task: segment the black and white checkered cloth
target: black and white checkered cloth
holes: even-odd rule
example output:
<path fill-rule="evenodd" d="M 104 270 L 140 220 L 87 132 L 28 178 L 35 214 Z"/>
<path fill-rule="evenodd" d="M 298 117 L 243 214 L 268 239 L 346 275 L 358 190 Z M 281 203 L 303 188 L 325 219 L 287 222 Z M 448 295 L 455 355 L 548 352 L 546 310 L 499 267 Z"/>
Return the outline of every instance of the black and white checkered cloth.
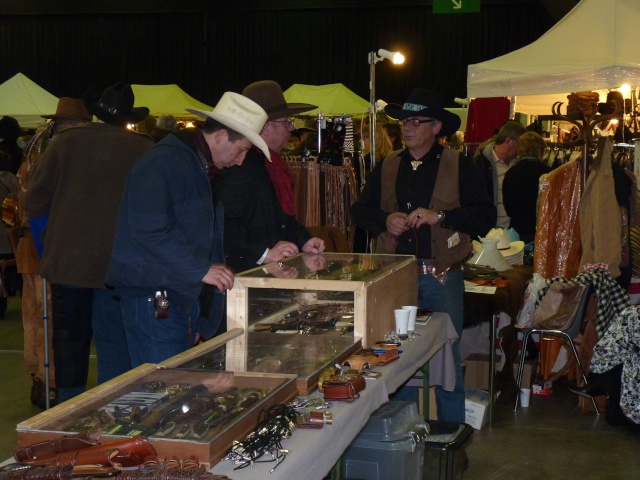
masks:
<path fill-rule="evenodd" d="M 608 271 L 600 268 L 587 272 L 583 272 L 572 278 L 556 277 L 546 280 L 546 286 L 539 291 L 536 307 L 543 298 L 551 284 L 555 282 L 561 282 L 567 284 L 578 284 L 592 286 L 592 292 L 596 295 L 598 308 L 598 316 L 596 322 L 596 331 L 601 338 L 607 330 L 611 322 L 624 310 L 630 305 L 629 297 L 626 291 L 613 279 Z"/>

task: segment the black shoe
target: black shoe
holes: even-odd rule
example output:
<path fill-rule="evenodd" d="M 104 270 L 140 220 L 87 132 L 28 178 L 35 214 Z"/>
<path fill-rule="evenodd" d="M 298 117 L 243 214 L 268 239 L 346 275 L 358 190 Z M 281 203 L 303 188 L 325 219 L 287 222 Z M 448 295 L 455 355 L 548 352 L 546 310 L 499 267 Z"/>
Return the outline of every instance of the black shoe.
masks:
<path fill-rule="evenodd" d="M 590 398 L 599 396 L 603 395 L 607 395 L 606 391 L 603 387 L 589 384 L 583 387 L 572 387 L 568 389 L 573 393 L 586 398 Z"/>
<path fill-rule="evenodd" d="M 33 406 L 38 406 L 38 401 L 41 396 L 44 389 L 44 383 L 37 379 L 32 374 L 32 382 L 33 382 L 30 395 L 30 400 Z"/>
<path fill-rule="evenodd" d="M 33 405 L 38 407 L 43 410 L 46 410 L 46 392 L 45 384 L 38 379 L 34 379 L 34 383 L 32 387 L 31 396 L 31 401 Z M 57 397 L 57 391 L 53 388 L 49 388 L 49 407 L 56 406 L 58 402 Z"/>

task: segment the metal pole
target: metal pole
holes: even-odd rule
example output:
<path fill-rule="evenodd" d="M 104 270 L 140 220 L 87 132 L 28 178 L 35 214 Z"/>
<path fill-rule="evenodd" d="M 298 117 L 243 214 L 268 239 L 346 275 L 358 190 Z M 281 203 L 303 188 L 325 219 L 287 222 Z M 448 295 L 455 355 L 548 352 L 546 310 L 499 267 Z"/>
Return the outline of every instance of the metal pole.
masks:
<path fill-rule="evenodd" d="M 48 323 L 49 319 L 48 314 L 48 309 L 47 280 L 42 277 L 43 303 L 43 311 L 44 333 L 44 345 L 45 365 L 44 363 L 45 371 L 45 408 L 47 411 L 50 407 L 50 363 L 49 340 Z"/>
<path fill-rule="evenodd" d="M 376 143 L 375 134 L 376 110 L 375 87 L 375 74 L 376 52 L 373 51 L 369 53 L 370 75 L 370 109 L 371 107 L 369 128 L 370 130 L 370 159 L 371 169 L 373 169 L 376 163 L 375 148 Z M 364 179 L 364 172 L 362 172 L 362 176 Z"/>

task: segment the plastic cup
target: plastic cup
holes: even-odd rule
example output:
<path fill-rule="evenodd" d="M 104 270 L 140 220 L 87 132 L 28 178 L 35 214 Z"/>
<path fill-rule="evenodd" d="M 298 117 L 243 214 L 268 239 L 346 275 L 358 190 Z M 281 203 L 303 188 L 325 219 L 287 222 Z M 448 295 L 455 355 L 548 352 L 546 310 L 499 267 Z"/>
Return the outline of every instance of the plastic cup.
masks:
<path fill-rule="evenodd" d="M 415 322 L 416 320 L 418 307 L 416 306 L 402 306 L 402 309 L 407 310 L 410 312 L 408 324 L 408 332 L 414 332 L 415 328 Z"/>
<path fill-rule="evenodd" d="M 401 337 L 407 338 L 408 334 L 408 327 L 410 312 L 409 310 L 401 309 L 395 309 L 394 312 L 396 328 L 396 333 Z"/>
<path fill-rule="evenodd" d="M 520 405 L 523 407 L 529 407 L 530 397 L 531 393 L 531 389 L 529 388 L 521 388 L 520 393 Z"/>

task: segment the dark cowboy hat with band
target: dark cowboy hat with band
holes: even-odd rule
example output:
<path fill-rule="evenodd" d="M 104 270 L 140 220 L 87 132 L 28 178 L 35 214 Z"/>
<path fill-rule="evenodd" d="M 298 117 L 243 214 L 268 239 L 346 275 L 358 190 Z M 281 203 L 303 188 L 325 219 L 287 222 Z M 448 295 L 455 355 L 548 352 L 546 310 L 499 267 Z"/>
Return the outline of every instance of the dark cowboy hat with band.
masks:
<path fill-rule="evenodd" d="M 107 88 L 101 93 L 95 89 L 91 89 L 84 94 L 84 102 L 87 109 L 91 114 L 96 116 L 100 120 L 110 125 L 121 126 L 130 123 L 137 123 L 146 118 L 149 114 L 149 109 L 146 107 L 138 107 L 134 108 L 134 94 L 130 85 L 119 82 L 114 85 Z"/>
<path fill-rule="evenodd" d="M 390 104 L 384 107 L 385 113 L 390 117 L 396 119 L 401 120 L 411 117 L 427 117 L 437 119 L 442 123 L 442 127 L 439 133 L 440 136 L 448 136 L 456 132 L 459 128 L 461 124 L 461 120 L 459 116 L 444 109 L 444 98 L 439 94 L 430 90 L 415 88 L 411 93 L 404 105 Z"/>
<path fill-rule="evenodd" d="M 318 108 L 316 105 L 301 103 L 287 103 L 282 90 L 280 86 L 277 82 L 269 80 L 265 80 L 251 83 L 243 90 L 242 94 L 260 105 L 267 113 L 269 120 L 277 119 L 294 115 Z"/>

